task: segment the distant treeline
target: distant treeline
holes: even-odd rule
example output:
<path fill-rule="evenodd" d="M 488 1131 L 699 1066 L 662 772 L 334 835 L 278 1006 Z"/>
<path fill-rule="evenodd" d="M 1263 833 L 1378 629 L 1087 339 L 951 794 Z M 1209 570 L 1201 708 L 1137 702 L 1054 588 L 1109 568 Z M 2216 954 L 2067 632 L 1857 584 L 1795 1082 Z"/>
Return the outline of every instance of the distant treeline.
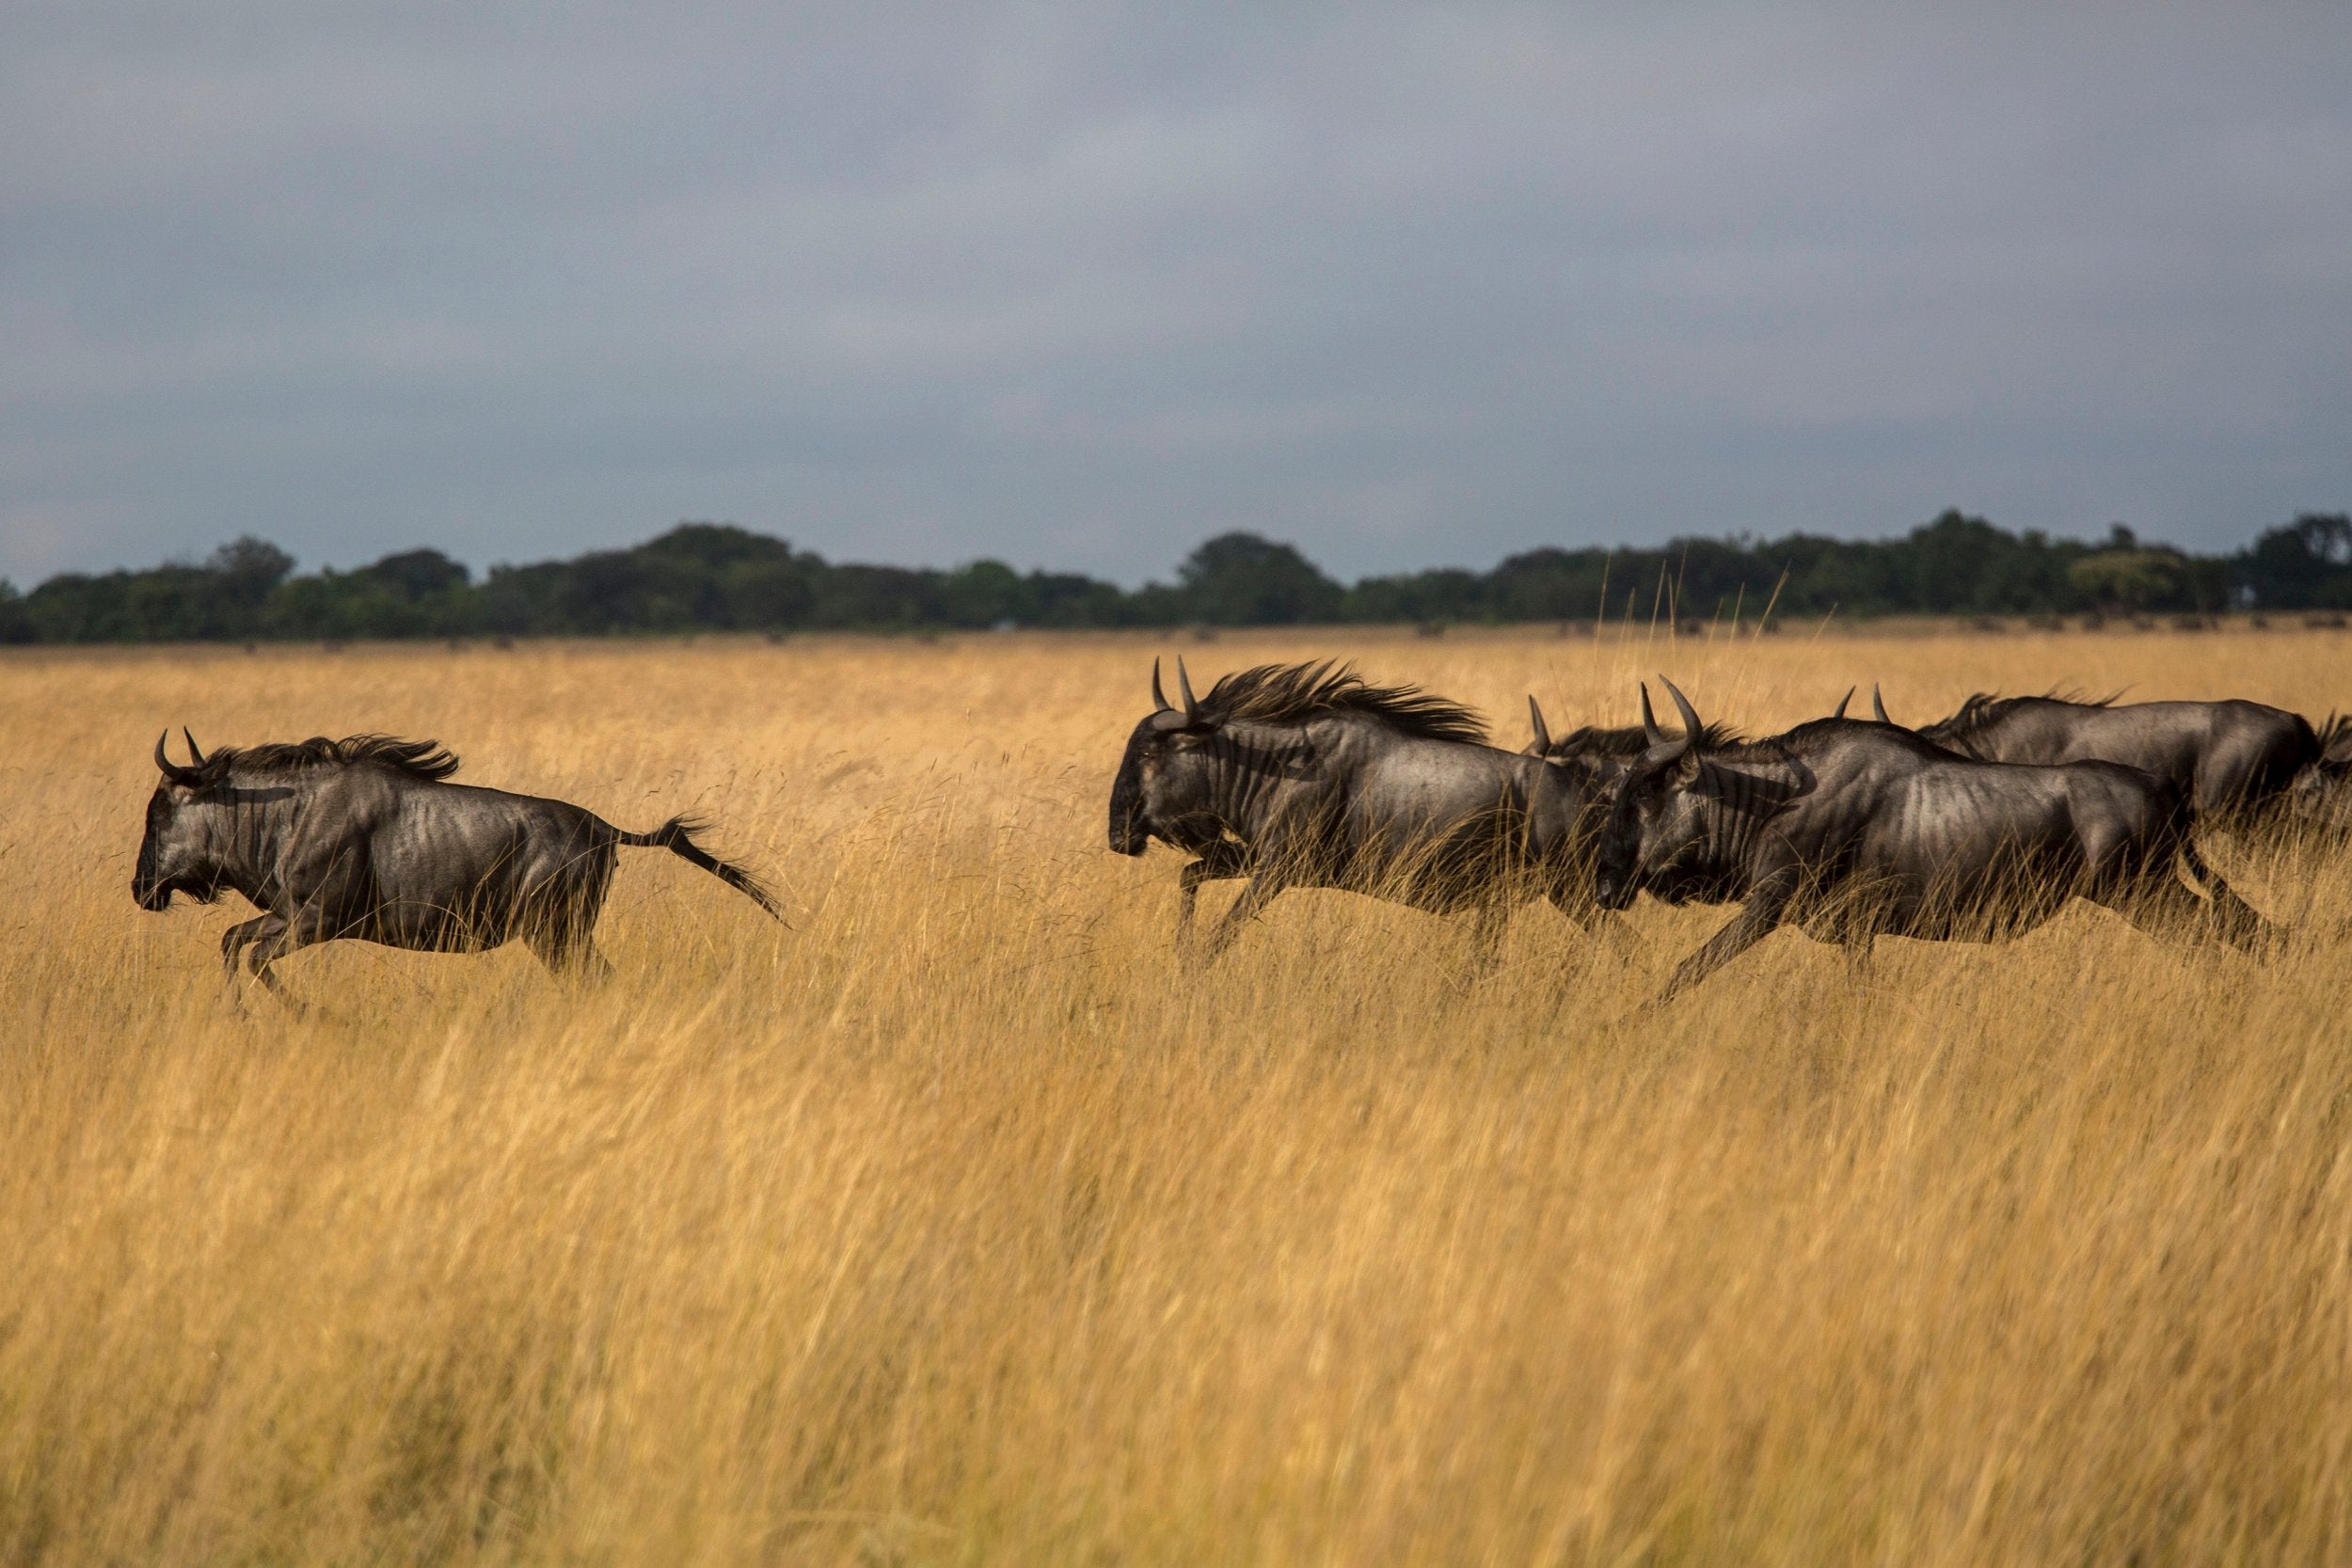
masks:
<path fill-rule="evenodd" d="M 1898 540 L 1848 541 L 1801 533 L 1775 540 L 1680 539 L 1661 548 L 1542 548 L 1509 558 L 1488 572 L 1439 569 L 1340 584 L 1290 546 L 1237 531 L 1204 542 L 1179 568 L 1175 582 L 1130 590 L 1078 575 L 1017 570 L 990 560 L 942 571 L 837 562 L 730 524 L 687 523 L 633 548 L 492 570 L 477 582 L 467 567 L 430 548 L 393 554 L 363 568 L 295 576 L 293 557 L 251 536 L 224 546 L 203 563 L 51 578 L 27 594 L 0 579 L 0 641 L 50 643 L 757 631 L 1282 625 L 1318 623 L 1516 623 L 1605 619 L 1816 618 L 1899 614 L 2214 613 L 2228 609 L 2352 609 L 2352 516 L 2307 514 L 2226 556 L 2203 556 L 2140 541 L 2120 524 L 2099 542 L 2015 533 L 1950 510 Z"/>

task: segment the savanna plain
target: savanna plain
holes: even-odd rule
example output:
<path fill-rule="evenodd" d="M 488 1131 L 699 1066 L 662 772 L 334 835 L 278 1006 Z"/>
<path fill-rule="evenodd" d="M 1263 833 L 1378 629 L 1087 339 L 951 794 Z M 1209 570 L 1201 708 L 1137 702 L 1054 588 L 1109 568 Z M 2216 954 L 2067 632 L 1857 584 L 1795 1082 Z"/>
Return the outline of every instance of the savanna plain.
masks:
<path fill-rule="evenodd" d="M 1214 969 L 1190 966 L 1173 942 L 1178 857 L 1109 852 L 1104 802 L 1155 653 L 1184 653 L 1197 681 L 1260 660 L 1327 655 L 1470 702 L 1517 747 L 1533 690 L 1554 723 L 1632 721 L 1635 677 L 1663 669 L 1712 717 L 1772 734 L 1880 681 L 1897 716 L 1923 721 L 1980 689 L 2253 697 L 2319 716 L 2352 700 L 2352 635 L 2246 627 L 2197 633 L 1248 634 L 1209 641 L 1116 636 L 13 653 L 0 673 L 0 1560 L 11 1563 L 2319 1563 L 2352 1558 L 2352 854 L 2291 835 L 2209 840 L 2212 860 L 2294 939 L 2272 959 L 2159 943 L 2088 905 L 2003 948 L 1883 940 L 1869 970 L 1785 931 L 1669 1007 L 1652 1004 L 1672 965 L 1728 913 L 1637 904 L 1623 940 L 1586 937 L 1541 904 L 1514 919 L 1498 970 L 1473 974 L 1463 927 L 1341 893 L 1287 893 Z M 523 950 L 439 958 L 340 942 L 281 962 L 299 1017 L 222 978 L 215 942 L 242 906 L 141 913 L 128 891 L 158 729 L 185 722 L 205 746 L 374 731 L 439 738 L 465 757 L 459 780 L 564 797 L 639 831 L 689 809 L 779 889 L 789 927 L 669 855 L 626 849 L 600 932 L 610 981 L 557 981 Z"/>

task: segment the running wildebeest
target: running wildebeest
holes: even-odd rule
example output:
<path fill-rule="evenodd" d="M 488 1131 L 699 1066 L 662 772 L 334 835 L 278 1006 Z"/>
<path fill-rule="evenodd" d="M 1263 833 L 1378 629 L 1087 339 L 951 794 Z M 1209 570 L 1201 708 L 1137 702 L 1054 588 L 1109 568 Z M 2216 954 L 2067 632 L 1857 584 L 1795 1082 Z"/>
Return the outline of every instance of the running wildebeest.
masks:
<path fill-rule="evenodd" d="M 2228 819 L 2259 810 L 2285 792 L 2321 757 L 2320 744 L 2308 721 L 2298 715 L 2250 701 L 2162 702 L 2125 705 L 2065 700 L 2052 695 L 2002 698 L 1981 692 L 1969 698 L 1954 715 L 1915 731 L 1921 738 L 1957 754 L 1989 762 L 2051 765 L 2082 761 L 2120 763 L 2140 768 L 2173 784 L 2198 816 Z M 1892 723 L 1874 688 L 1873 707 L 1881 722 Z"/>
<path fill-rule="evenodd" d="M 423 952 L 485 951 L 519 936 L 552 972 L 608 970 L 592 936 L 621 846 L 664 847 L 744 893 L 772 917 L 781 917 L 770 894 L 752 874 L 711 856 L 692 840 L 693 821 L 676 816 L 647 834 L 623 832 L 581 807 L 553 800 L 447 783 L 460 760 L 435 743 L 365 735 L 202 752 L 189 735 L 190 765 L 172 762 L 160 736 L 153 758 L 163 776 L 150 801 L 132 890 L 141 909 L 165 911 L 178 893 L 207 904 L 234 890 L 263 912 L 223 934 L 222 959 L 233 975 L 242 956 L 252 975 L 278 993 L 269 964 L 298 948 L 347 937 Z"/>
<path fill-rule="evenodd" d="M 1597 848 L 1596 898 L 1618 910 L 1653 879 L 1743 902 L 1740 913 L 1677 969 L 1667 997 L 1695 983 L 1785 923 L 1865 959 L 1877 934 L 1989 942 L 2021 934 L 2051 918 L 2074 895 L 2093 899 L 2156 933 L 2210 932 L 2249 949 L 2276 932 L 2197 856 L 2187 802 L 2168 781 L 2124 765 L 2088 761 L 2048 766 L 1994 764 L 1953 754 L 1889 723 L 1824 718 L 1766 740 L 1712 748 L 1692 742 L 1705 732 L 1688 699 L 1667 681 L 1685 730 L 1676 737 L 1658 728 L 1642 693 L 1650 746 L 1619 779 Z M 2207 887 L 2211 903 L 2201 902 L 2174 875 L 2176 860 Z"/>
<path fill-rule="evenodd" d="M 1488 958 L 1514 906 L 1542 895 L 1581 926 L 1596 916 L 1589 895 L 1589 840 L 1598 817 L 1589 767 L 1553 764 L 1489 745 L 1478 718 L 1457 705 L 1409 687 L 1377 688 L 1333 663 L 1262 666 L 1226 675 L 1198 700 L 1179 660 L 1180 707 L 1167 703 L 1154 664 L 1152 711 L 1134 727 L 1110 795 L 1109 844 L 1118 853 L 1141 856 L 1153 837 L 1198 857 L 1181 875 L 1180 926 L 1188 931 L 1200 881 L 1246 878 L 1250 880 L 1211 935 L 1204 953 L 1210 958 L 1286 887 L 1331 887 L 1380 896 L 1435 912 L 1473 911 L 1481 962 Z"/>

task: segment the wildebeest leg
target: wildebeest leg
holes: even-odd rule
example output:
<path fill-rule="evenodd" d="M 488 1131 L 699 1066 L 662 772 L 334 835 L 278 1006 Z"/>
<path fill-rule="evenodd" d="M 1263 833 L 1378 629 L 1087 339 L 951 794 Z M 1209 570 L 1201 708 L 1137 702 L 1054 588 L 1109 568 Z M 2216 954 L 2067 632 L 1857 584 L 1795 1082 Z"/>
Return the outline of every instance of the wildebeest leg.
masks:
<path fill-rule="evenodd" d="M 2187 868 L 2203 885 L 2210 897 L 2209 913 L 2214 926 L 2222 939 L 2247 952 L 2265 952 L 2276 946 L 2283 938 L 2282 928 L 2270 923 L 2235 893 L 2216 870 L 2203 861 L 2191 842 L 2183 844 L 2182 858 Z"/>
<path fill-rule="evenodd" d="M 608 979 L 615 973 L 612 964 L 594 943 L 592 933 L 542 930 L 529 933 L 525 940 L 536 958 L 552 974 L 560 977 L 600 981 Z"/>
<path fill-rule="evenodd" d="M 2207 879 L 2210 900 L 2207 913 L 2221 939 L 2246 952 L 2260 954 L 2271 952 L 2284 940 L 2285 928 L 2267 920 L 2217 877 Z"/>
<path fill-rule="evenodd" d="M 1491 974 L 1498 964 L 1502 941 L 1508 925 L 1511 908 L 1499 897 L 1481 901 L 1473 912 L 1470 958 L 1464 976 L 1465 985 L 1474 983 Z"/>
<path fill-rule="evenodd" d="M 1238 845 L 1219 841 L 1201 850 L 1199 858 L 1185 866 L 1180 876 L 1179 939 L 1188 938 L 1195 916 L 1199 885 L 1205 881 L 1238 879 L 1248 875 L 1246 851 Z"/>
<path fill-rule="evenodd" d="M 278 1001 L 298 1013 L 309 1009 L 286 991 L 269 968 L 277 959 L 301 948 L 335 939 L 323 911 L 314 905 L 297 911 L 292 917 L 270 916 L 271 928 L 254 936 L 243 948 L 246 971 Z"/>
<path fill-rule="evenodd" d="M 1662 1002 L 1693 986 L 1775 929 L 1785 909 L 1797 889 L 1798 878 L 1793 871 L 1767 878 L 1751 892 L 1739 913 L 1680 964 L 1659 1000 Z"/>
<path fill-rule="evenodd" d="M 1878 912 L 1865 900 L 1857 896 L 1843 899 L 1804 926 L 1804 933 L 1815 941 L 1840 945 L 1847 962 L 1850 978 L 1861 985 L 1870 980 Z"/>
<path fill-rule="evenodd" d="M 2217 937 L 2209 914 L 2209 906 L 2169 872 L 2147 876 L 2127 887 L 2090 895 L 2148 934 L 2170 942 L 2212 941 Z"/>
<path fill-rule="evenodd" d="M 266 914 L 229 927 L 223 934 L 220 944 L 223 965 L 232 979 L 238 971 L 240 959 L 246 948 L 265 935 L 272 934 L 284 924 L 282 918 L 274 914 Z"/>
<path fill-rule="evenodd" d="M 1259 913 L 1287 884 L 1279 878 L 1262 871 L 1250 879 L 1213 929 L 1202 948 L 1201 962 L 1204 966 L 1215 962 L 1236 937 L 1241 927 Z"/>
<path fill-rule="evenodd" d="M 230 927 L 222 935 L 220 948 L 225 974 L 230 984 L 232 1003 L 237 1001 L 237 981 L 242 960 L 246 950 L 262 936 L 274 934 L 285 922 L 273 912 Z M 276 989 L 273 977 L 263 982 L 282 1003 L 288 1000 Z"/>
<path fill-rule="evenodd" d="M 1593 932 L 1597 922 L 1603 921 L 1608 911 L 1603 911 L 1587 888 L 1574 894 L 1565 887 L 1556 886 L 1547 890 L 1546 897 L 1560 913 L 1587 934 Z M 1623 922 L 1607 922 L 1610 927 L 1620 926 Z"/>

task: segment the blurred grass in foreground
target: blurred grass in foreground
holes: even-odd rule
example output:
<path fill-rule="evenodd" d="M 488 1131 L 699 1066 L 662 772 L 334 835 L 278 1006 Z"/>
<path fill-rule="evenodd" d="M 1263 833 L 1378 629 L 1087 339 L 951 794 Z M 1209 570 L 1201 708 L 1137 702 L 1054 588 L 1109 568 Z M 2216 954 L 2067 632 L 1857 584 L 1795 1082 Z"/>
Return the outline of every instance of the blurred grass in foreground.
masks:
<path fill-rule="evenodd" d="M 1198 683 L 1249 661 L 1334 653 L 1477 704 L 1517 747 L 1531 689 L 1555 724 L 1631 721 L 1633 677 L 1663 668 L 1712 716 L 1770 734 L 1879 680 L 1897 717 L 1924 721 L 1977 689 L 2253 696 L 2320 714 L 2352 697 L 2344 637 L 2315 632 L 1867 639 L 1405 637 L 1359 631 L 1197 641 L 1051 638 L 52 654 L 0 658 L 0 868 L 12 915 L 0 977 L 0 1560 L 11 1562 L 2324 1562 L 2352 1551 L 2352 1055 L 2344 1051 L 2352 862 L 2312 846 L 2219 844 L 2217 862 L 2297 940 L 2274 964 L 2161 947 L 2086 906 L 2006 949 L 1884 942 L 1863 987 L 1836 953 L 1785 931 L 1668 1011 L 1645 999 L 1725 911 L 1634 909 L 1638 942 L 1587 942 L 1540 905 L 1516 919 L 1501 973 L 1461 989 L 1462 929 L 1343 894 L 1289 894 L 1205 976 L 1171 950 L 1176 857 L 1126 862 L 1103 847 L 1104 796 L 1154 652 L 1184 652 Z M 620 975 L 600 990 L 554 983 L 523 952 L 437 958 L 342 942 L 280 966 L 321 1018 L 233 1002 L 215 959 L 230 907 L 141 915 L 127 893 L 157 728 L 186 722 L 206 746 L 374 729 L 439 738 L 467 758 L 459 779 L 567 797 L 637 830 L 692 806 L 786 892 L 790 931 L 667 855 L 628 851 L 601 934 Z"/>

